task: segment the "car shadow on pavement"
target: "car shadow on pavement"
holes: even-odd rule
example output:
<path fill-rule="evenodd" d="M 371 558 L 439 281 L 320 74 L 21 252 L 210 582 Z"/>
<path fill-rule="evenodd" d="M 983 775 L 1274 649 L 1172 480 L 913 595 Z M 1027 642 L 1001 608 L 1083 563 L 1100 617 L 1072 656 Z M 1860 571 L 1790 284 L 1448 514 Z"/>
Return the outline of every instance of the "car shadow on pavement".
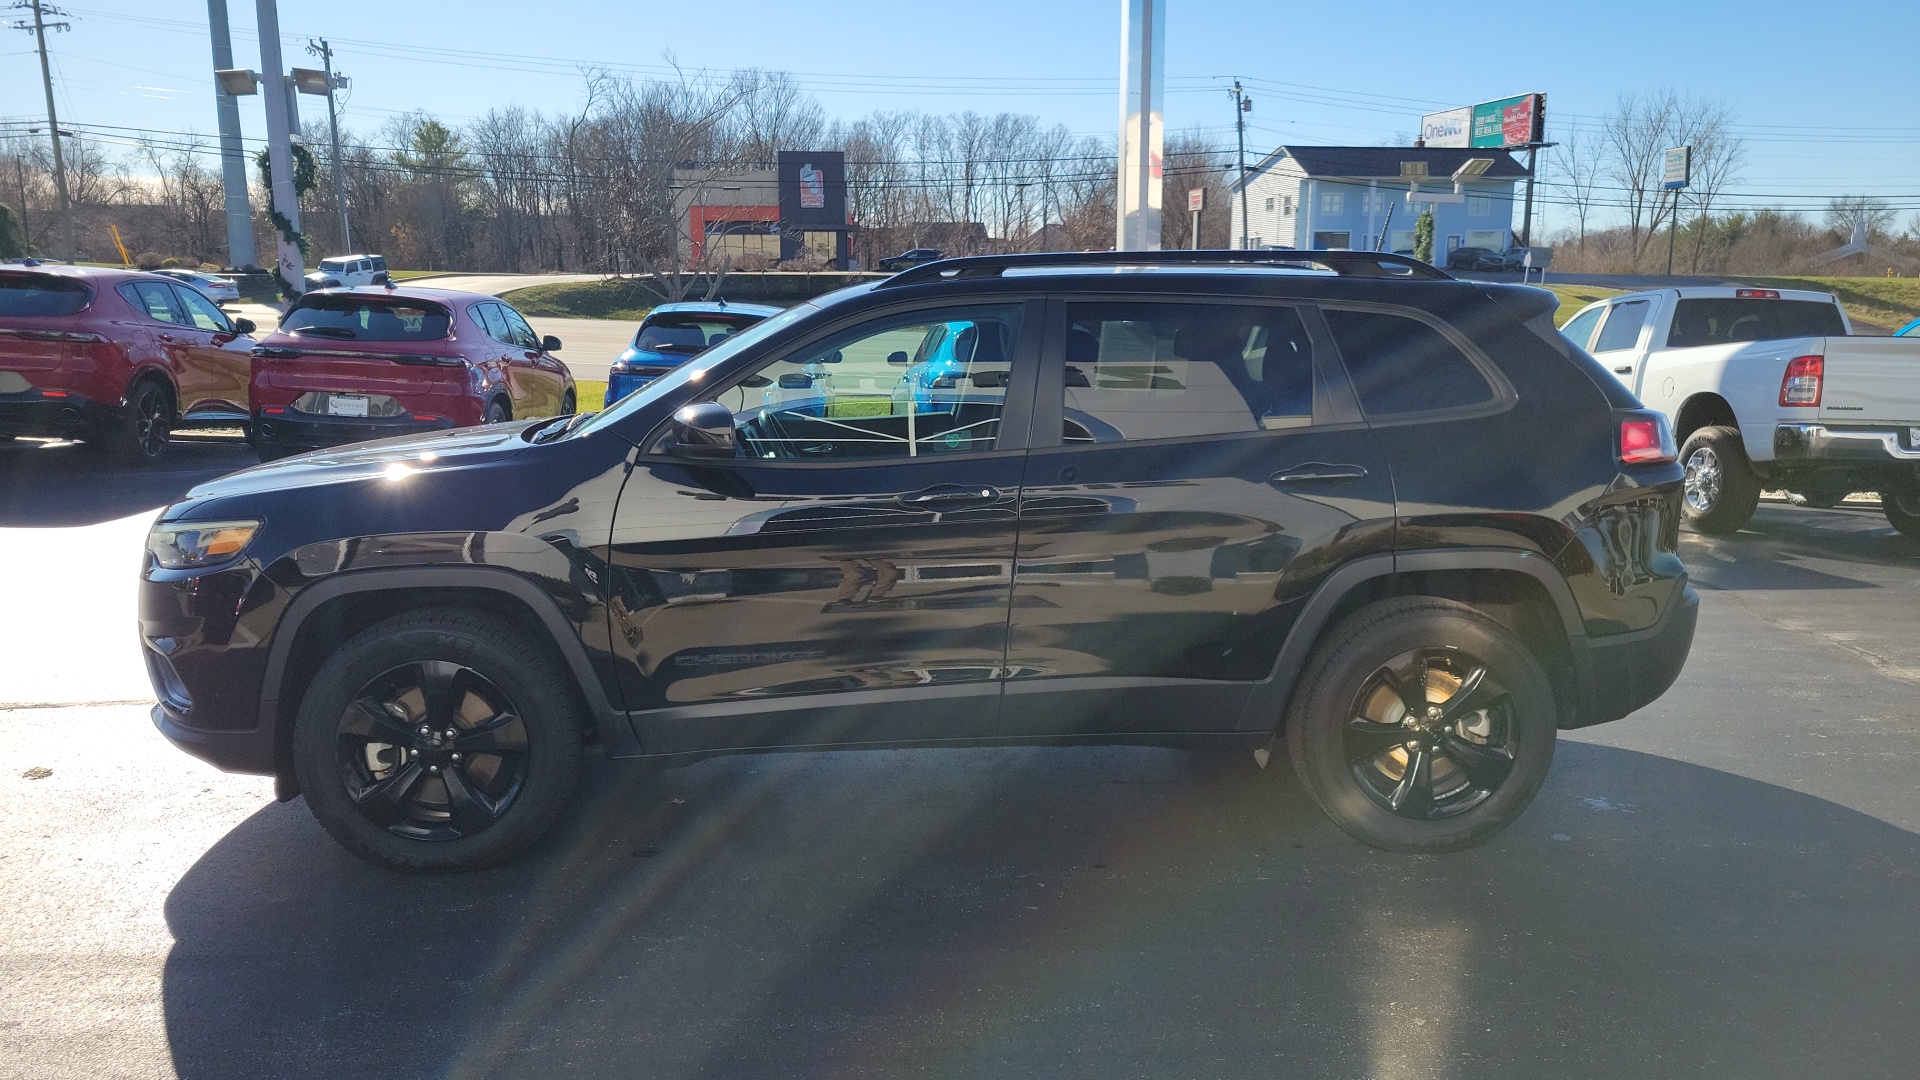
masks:
<path fill-rule="evenodd" d="M 579 807 L 546 849 L 517 865 L 481 874 L 420 878 L 374 871 L 333 846 L 298 802 L 267 807 L 225 837 L 178 883 L 165 908 L 175 945 L 164 970 L 164 1012 L 177 1074 L 190 1080 L 261 1077 L 1275 1076 L 1900 1076 L 1920 1054 L 1920 1026 L 1911 1023 L 1920 927 L 1910 916 L 1920 868 L 1920 837 L 1833 803 L 1740 776 L 1620 749 L 1567 740 L 1541 798 L 1514 828 L 1480 848 L 1448 856 L 1398 856 L 1361 847 L 1329 826 L 1283 768 L 1261 774 L 1244 759 L 1145 749 L 905 751 L 725 758 L 670 772 L 594 763 Z"/>
<path fill-rule="evenodd" d="M 126 517 L 173 502 L 198 483 L 258 463 L 252 451 L 240 440 L 176 439 L 162 465 L 145 467 L 119 465 L 79 444 L 19 440 L 0 443 L 0 527 L 66 527 L 90 525 Z"/>

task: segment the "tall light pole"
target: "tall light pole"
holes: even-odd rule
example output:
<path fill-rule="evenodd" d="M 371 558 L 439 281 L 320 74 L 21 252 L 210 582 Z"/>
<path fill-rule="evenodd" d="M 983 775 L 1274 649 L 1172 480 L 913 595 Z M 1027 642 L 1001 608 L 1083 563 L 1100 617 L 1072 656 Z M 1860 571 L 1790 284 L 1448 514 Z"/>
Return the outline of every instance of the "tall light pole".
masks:
<path fill-rule="evenodd" d="M 1240 238 L 1240 246 L 1243 250 L 1249 247 L 1249 226 L 1247 180 L 1244 137 L 1245 127 L 1245 115 L 1252 109 L 1252 99 L 1245 96 L 1240 82 L 1237 78 L 1229 92 L 1235 101 L 1238 160 L 1239 191 L 1242 215 L 1242 228 Z"/>
<path fill-rule="evenodd" d="M 11 6 L 16 10 L 32 11 L 31 24 L 24 19 L 13 23 L 15 29 L 30 30 L 34 33 L 43 77 L 55 179 L 64 245 L 63 258 L 71 263 L 77 254 L 61 141 L 61 131 L 58 124 L 46 40 L 47 29 L 62 31 L 71 29 L 68 22 L 46 22 L 46 15 L 65 16 L 66 12 L 38 0 L 20 0 Z"/>
<path fill-rule="evenodd" d="M 228 264 L 236 268 L 257 265 L 247 172 L 237 99 L 216 74 L 216 105 L 228 245 Z M 216 72 L 233 69 L 233 58 L 226 0 L 208 0 L 212 59 Z"/>
<path fill-rule="evenodd" d="M 1160 249 L 1163 172 L 1163 120 L 1165 0 L 1121 0 L 1121 86 L 1116 246 L 1117 250 L 1156 250 Z"/>
<path fill-rule="evenodd" d="M 331 142 L 332 186 L 341 229 L 341 254 L 347 254 L 353 250 L 350 234 L 349 214 L 344 193 L 343 170 L 335 94 L 335 90 L 348 84 L 345 77 L 336 76 L 331 67 L 331 52 L 329 43 L 323 38 L 309 43 L 307 51 L 322 58 L 327 100 Z"/>
<path fill-rule="evenodd" d="M 293 107 L 294 96 L 289 86 L 281 50 L 276 0 L 256 0 L 257 24 L 260 43 L 262 78 L 268 136 L 269 163 L 272 174 L 271 206 L 287 224 L 287 231 L 297 235 L 300 229 L 291 141 L 296 122 Z M 276 271 L 284 286 L 284 291 L 296 294 L 304 289 L 304 257 L 297 243 L 276 225 L 277 256 Z"/>

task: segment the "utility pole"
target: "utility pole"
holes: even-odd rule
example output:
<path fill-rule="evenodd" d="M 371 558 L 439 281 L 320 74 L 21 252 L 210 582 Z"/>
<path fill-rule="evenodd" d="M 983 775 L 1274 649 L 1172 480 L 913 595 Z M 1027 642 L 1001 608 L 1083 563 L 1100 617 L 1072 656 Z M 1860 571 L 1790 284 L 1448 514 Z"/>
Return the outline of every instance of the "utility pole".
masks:
<path fill-rule="evenodd" d="M 63 236 L 65 261 L 72 262 L 76 255 L 71 209 L 52 85 L 46 39 L 46 30 L 67 31 L 72 27 L 66 22 L 47 23 L 46 16 L 68 16 L 67 12 L 55 8 L 41 0 L 21 0 L 11 6 L 16 10 L 31 10 L 32 23 L 21 20 L 13 23 L 14 29 L 31 30 L 35 35 L 43 78 L 56 186 Z"/>
<path fill-rule="evenodd" d="M 1249 235 L 1247 176 L 1244 139 L 1245 125 L 1245 115 L 1252 109 L 1252 100 L 1245 96 L 1240 81 L 1236 79 L 1230 91 L 1235 101 L 1237 142 L 1238 146 L 1238 170 L 1242 216 L 1242 227 L 1239 246 L 1244 250 L 1250 246 Z"/>
<path fill-rule="evenodd" d="M 222 181 L 228 243 L 228 265 L 237 268 L 257 265 L 247 169 L 237 100 L 216 74 L 216 106 L 222 173 Z M 216 72 L 234 68 L 226 0 L 208 0 L 212 58 Z"/>
<path fill-rule="evenodd" d="M 340 219 L 341 233 L 341 254 L 353 252 L 347 204 L 344 193 L 343 171 L 335 94 L 336 89 L 347 84 L 345 78 L 335 76 L 331 66 L 331 52 L 329 43 L 323 38 L 309 43 L 307 51 L 322 58 L 326 82 L 331 142 L 332 182 L 337 213 Z"/>
<path fill-rule="evenodd" d="M 1121 76 L 1118 186 L 1116 190 L 1116 251 L 1160 250 L 1163 180 L 1163 108 L 1166 0 L 1121 0 Z"/>

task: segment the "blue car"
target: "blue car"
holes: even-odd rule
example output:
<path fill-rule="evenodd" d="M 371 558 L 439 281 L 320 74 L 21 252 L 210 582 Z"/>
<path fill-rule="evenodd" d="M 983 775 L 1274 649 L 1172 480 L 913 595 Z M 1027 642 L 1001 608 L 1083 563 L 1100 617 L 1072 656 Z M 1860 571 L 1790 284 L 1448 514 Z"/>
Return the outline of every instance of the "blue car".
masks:
<path fill-rule="evenodd" d="M 640 324 L 632 345 L 622 352 L 610 366 L 604 406 L 609 406 L 727 337 L 783 310 L 777 307 L 749 304 L 730 304 L 723 301 L 664 304 L 653 309 Z"/>
<path fill-rule="evenodd" d="M 1894 336 L 1911 336 L 1920 337 L 1920 319 L 1916 319 L 1897 330 Z"/>

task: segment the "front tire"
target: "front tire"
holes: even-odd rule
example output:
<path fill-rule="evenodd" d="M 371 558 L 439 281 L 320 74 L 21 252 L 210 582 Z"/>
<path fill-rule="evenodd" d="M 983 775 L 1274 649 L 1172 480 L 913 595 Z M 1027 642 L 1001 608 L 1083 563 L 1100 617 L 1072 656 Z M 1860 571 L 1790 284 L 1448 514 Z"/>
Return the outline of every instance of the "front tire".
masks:
<path fill-rule="evenodd" d="M 574 390 L 569 389 L 565 393 L 562 400 L 560 415 L 568 417 L 577 413 L 577 398 Z"/>
<path fill-rule="evenodd" d="M 498 617 L 461 611 L 423 611 L 394 616 L 353 637 L 322 664 L 301 704 L 293 736 L 294 768 L 311 811 L 337 842 L 370 863 L 408 872 L 470 871 L 507 862 L 537 842 L 567 805 L 581 769 L 583 722 L 565 670 L 532 640 Z"/>
<path fill-rule="evenodd" d="M 1338 624 L 1310 661 L 1284 722 L 1288 749 L 1298 776 L 1318 805 L 1343 831 L 1369 845 L 1401 852 L 1451 851 L 1477 844 L 1507 826 L 1530 804 L 1547 775 L 1554 751 L 1558 712 L 1550 681 L 1532 653 L 1506 629 L 1465 605 L 1437 598 L 1415 597 L 1382 601 L 1363 608 Z"/>
<path fill-rule="evenodd" d="M 1920 538 L 1920 484 L 1901 489 L 1883 490 L 1880 495 L 1883 512 L 1889 523 L 1897 530 L 1907 536 Z"/>
<path fill-rule="evenodd" d="M 1748 458 L 1738 429 L 1730 426 L 1710 426 L 1697 429 L 1686 440 L 1679 453 L 1684 470 L 1682 509 L 1683 520 L 1696 531 L 1709 534 L 1734 533 L 1747 524 L 1757 509 L 1761 483 Z"/>
<path fill-rule="evenodd" d="M 505 422 L 511 419 L 511 411 L 505 400 L 497 398 L 489 402 L 483 414 L 482 424 L 496 424 Z"/>

